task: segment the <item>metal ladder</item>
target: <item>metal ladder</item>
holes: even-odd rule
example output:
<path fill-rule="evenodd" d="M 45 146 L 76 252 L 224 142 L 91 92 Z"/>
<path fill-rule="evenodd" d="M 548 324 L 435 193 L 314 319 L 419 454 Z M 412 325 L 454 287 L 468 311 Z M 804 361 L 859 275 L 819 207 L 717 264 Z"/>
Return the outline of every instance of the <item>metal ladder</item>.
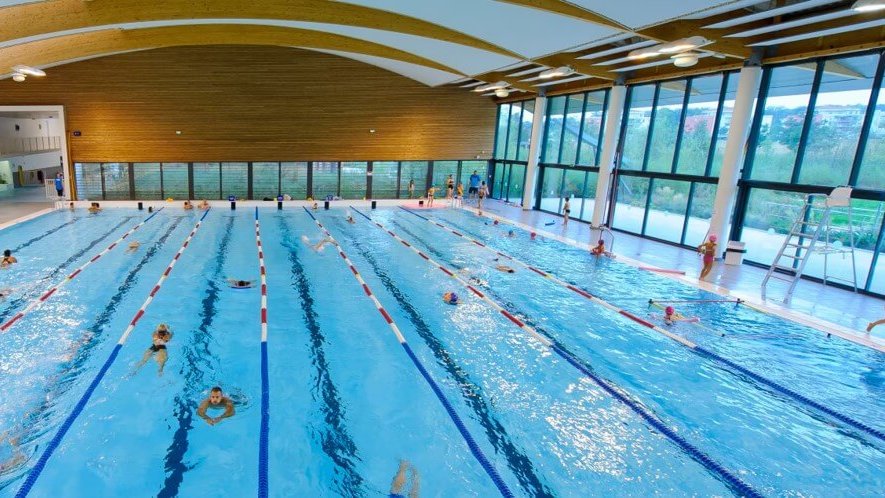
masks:
<path fill-rule="evenodd" d="M 852 284 L 854 291 L 857 292 L 857 279 L 854 249 L 854 229 L 852 221 L 850 201 L 851 187 L 838 187 L 829 194 L 807 194 L 801 210 L 789 231 L 779 251 L 762 281 L 761 294 L 765 300 L 767 284 L 772 277 L 789 283 L 783 302 L 789 305 L 795 288 L 803 273 L 809 258 L 815 253 L 822 254 L 824 258 L 823 285 L 829 280 L 841 280 Z M 828 276 L 828 255 L 850 253 L 852 262 L 853 280 Z M 832 208 L 847 207 L 848 228 L 837 228 L 830 225 Z M 845 248 L 832 242 L 831 236 L 833 232 L 843 232 L 847 230 L 849 237 L 849 246 Z M 823 200 L 823 206 L 815 204 L 815 200 Z M 820 211 L 819 217 L 815 220 L 815 211 Z"/>

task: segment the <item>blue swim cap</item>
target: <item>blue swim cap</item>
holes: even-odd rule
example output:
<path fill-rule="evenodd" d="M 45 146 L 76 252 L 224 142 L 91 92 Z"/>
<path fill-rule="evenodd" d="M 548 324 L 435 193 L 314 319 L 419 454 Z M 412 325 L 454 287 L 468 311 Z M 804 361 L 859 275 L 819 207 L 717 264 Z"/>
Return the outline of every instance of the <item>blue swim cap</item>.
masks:
<path fill-rule="evenodd" d="M 456 293 L 452 292 L 451 294 L 450 292 L 449 302 L 452 303 L 457 303 L 459 299 L 459 298 Z"/>

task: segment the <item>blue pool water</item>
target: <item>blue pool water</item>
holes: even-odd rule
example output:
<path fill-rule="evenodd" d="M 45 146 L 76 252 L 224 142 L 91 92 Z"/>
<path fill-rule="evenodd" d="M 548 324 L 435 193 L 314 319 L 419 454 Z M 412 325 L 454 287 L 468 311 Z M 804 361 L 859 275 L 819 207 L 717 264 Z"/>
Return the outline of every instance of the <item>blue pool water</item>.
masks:
<path fill-rule="evenodd" d="M 882 354 L 735 304 L 679 304 L 681 313 L 700 316 L 703 327 L 681 322 L 669 329 L 716 355 L 700 354 L 519 266 L 512 275 L 494 270 L 493 254 L 402 209 L 360 210 L 448 269 L 479 280 L 478 288 L 505 309 L 555 342 L 572 361 L 548 348 L 448 276 L 354 211 L 356 224 L 346 223 L 343 209 L 316 212 L 394 322 L 439 392 L 434 392 L 332 244 L 316 252 L 301 241 L 303 235 L 316 244 L 324 236 L 307 211 L 258 210 L 267 276 L 269 406 L 266 483 L 269 496 L 386 496 L 401 459 L 419 471 L 421 496 L 497 496 L 503 488 L 491 479 L 489 467 L 515 496 L 735 496 L 747 488 L 764 496 L 879 496 L 885 484 L 885 441 L 803 403 L 716 359 L 721 357 L 879 431 L 885 428 L 885 362 Z M 32 496 L 248 496 L 258 494 L 261 412 L 260 291 L 229 288 L 226 278 L 259 280 L 254 210 L 211 210 L 76 418 L 69 418 L 116 347 L 119 339 L 203 213 L 166 209 L 0 335 L 0 496 L 14 496 L 26 488 Z M 710 299 L 711 294 L 554 241 L 504 237 L 507 230 L 461 210 L 419 212 L 590 292 L 641 317 L 657 321 L 647 299 Z M 147 217 L 145 212 L 115 208 L 94 216 L 61 211 L 0 231 L 0 244 L 16 251 L 21 263 L 0 272 L 0 288 L 14 287 L 14 295 L 0 303 L 0 324 Z M 213 385 L 220 385 L 236 400 L 236 415 L 211 428 L 196 415 L 196 407 Z M 153 360 L 135 372 L 155 326 L 163 321 L 174 331 L 163 376 Z M 463 303 L 451 307 L 440 300 L 445 291 L 457 291 Z M 463 426 L 460 432 L 438 396 L 444 397 Z M 133 254 L 124 249 L 132 239 L 142 243 Z M 61 438 L 58 433 L 66 419 L 72 422 Z M 722 476 L 735 476 L 746 488 Z"/>

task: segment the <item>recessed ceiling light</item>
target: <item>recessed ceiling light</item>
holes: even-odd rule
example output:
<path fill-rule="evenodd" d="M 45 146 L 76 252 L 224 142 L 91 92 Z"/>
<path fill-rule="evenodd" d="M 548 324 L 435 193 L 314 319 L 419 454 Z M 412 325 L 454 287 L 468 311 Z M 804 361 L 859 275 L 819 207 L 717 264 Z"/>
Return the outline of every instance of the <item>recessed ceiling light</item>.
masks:
<path fill-rule="evenodd" d="M 852 5 L 852 9 L 859 12 L 872 12 L 881 10 L 885 9 L 885 0 L 858 0 Z"/>
<path fill-rule="evenodd" d="M 26 79 L 26 75 L 21 73 L 15 72 L 17 73 L 13 73 L 12 78 L 15 82 L 24 82 Z"/>
<path fill-rule="evenodd" d="M 505 89 L 498 89 L 495 91 L 495 95 L 500 98 L 503 98 L 509 96 L 509 90 Z"/>

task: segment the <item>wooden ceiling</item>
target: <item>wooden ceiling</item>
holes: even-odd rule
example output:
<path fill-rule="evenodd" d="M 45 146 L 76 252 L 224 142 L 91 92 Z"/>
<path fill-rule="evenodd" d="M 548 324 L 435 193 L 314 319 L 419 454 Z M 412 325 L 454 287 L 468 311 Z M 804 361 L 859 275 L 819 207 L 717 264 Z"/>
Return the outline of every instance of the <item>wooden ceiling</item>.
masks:
<path fill-rule="evenodd" d="M 618 80 L 629 83 L 736 68 L 752 55 L 768 63 L 885 46 L 885 17 L 882 12 L 862 13 L 851 9 L 854 0 L 671 0 L 667 9 L 661 10 L 663 0 L 627 0 L 594 4 L 589 0 L 448 0 L 445 9 L 433 9 L 431 3 L 398 2 L 394 0 L 217 0 L 205 1 L 96 0 L 0 1 L 0 34 L 0 77 L 10 77 L 12 65 L 21 64 L 42 68 L 124 52 L 174 46 L 243 44 L 297 47 L 341 55 L 377 65 L 431 85 L 446 84 L 469 91 L 486 82 L 507 81 L 516 99 L 539 93 L 553 94 L 607 86 Z M 699 34 L 712 42 L 698 50 L 699 62 L 694 67 L 679 69 L 665 56 L 637 61 L 626 58 L 628 51 Z M 540 70 L 560 66 L 571 66 L 576 73 L 547 81 L 539 78 Z M 540 53 L 531 49 L 536 45 L 549 52 Z"/>

